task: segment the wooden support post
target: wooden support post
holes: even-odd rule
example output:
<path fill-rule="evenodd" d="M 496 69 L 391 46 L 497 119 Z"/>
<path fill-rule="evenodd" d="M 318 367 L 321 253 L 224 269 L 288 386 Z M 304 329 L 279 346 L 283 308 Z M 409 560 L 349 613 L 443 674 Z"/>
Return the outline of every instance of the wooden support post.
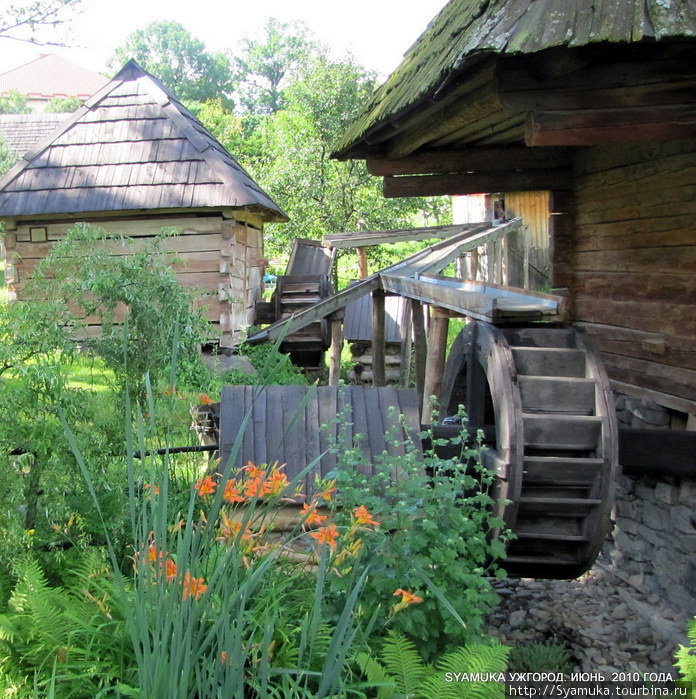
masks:
<path fill-rule="evenodd" d="M 531 235 L 530 227 L 526 224 L 523 228 L 522 240 L 523 238 L 523 288 L 527 291 L 530 287 L 530 257 Z"/>
<path fill-rule="evenodd" d="M 331 332 L 331 340 L 329 370 L 329 386 L 338 386 L 340 377 L 341 354 L 343 343 L 342 329 L 343 323 L 343 312 L 337 312 L 329 317 Z"/>
<path fill-rule="evenodd" d="M 415 375 L 415 381 L 419 403 L 422 404 L 424 393 L 425 374 L 427 346 L 423 304 L 419 301 L 411 299 L 410 302 L 414 341 Z"/>
<path fill-rule="evenodd" d="M 400 329 L 401 345 L 399 369 L 399 385 L 403 387 L 408 387 L 411 373 L 412 357 L 412 322 L 410 310 L 408 303 L 404 303 L 400 321 Z"/>
<path fill-rule="evenodd" d="M 386 372 L 385 368 L 386 354 L 385 329 L 385 297 L 382 291 L 377 290 L 372 292 L 372 364 L 373 386 L 378 387 L 383 387 L 386 383 Z"/>
<path fill-rule="evenodd" d="M 365 247 L 357 247 L 358 263 L 358 267 L 359 279 L 366 279 L 368 276 L 368 264 L 366 251 Z"/>
<path fill-rule="evenodd" d="M 426 424 L 431 423 L 432 415 L 431 396 L 439 397 L 442 389 L 442 380 L 445 364 L 449 317 L 435 311 L 431 318 L 428 336 L 428 345 L 425 380 L 422 408 L 421 423 Z"/>
<path fill-rule="evenodd" d="M 472 329 L 470 352 L 468 359 L 465 407 L 469 424 L 478 427 L 484 425 L 484 410 L 486 403 L 485 399 L 487 386 L 487 379 L 483 368 L 477 359 L 478 325 L 476 324 Z"/>

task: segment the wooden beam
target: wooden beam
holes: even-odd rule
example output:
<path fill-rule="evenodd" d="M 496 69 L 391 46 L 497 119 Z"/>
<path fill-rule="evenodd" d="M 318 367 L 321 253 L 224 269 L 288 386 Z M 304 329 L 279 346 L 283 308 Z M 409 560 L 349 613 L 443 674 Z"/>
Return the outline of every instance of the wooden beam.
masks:
<path fill-rule="evenodd" d="M 529 114 L 525 129 L 525 143 L 529 146 L 586 146 L 625 142 L 639 142 L 696 138 L 696 107 L 690 105 L 658 107 L 650 109 L 611 109 L 534 112 Z M 567 184 L 557 183 L 556 188 L 568 189 Z M 539 189 L 551 189 L 551 187 L 542 187 Z"/>
<path fill-rule="evenodd" d="M 571 164 L 570 150 L 561 148 L 541 148 L 533 149 L 522 146 L 506 146 L 504 147 L 479 147 L 456 149 L 426 150 L 401 158 L 371 158 L 366 161 L 369 172 L 376 176 L 407 175 L 418 174 L 484 172 L 507 172 L 511 170 L 519 170 L 555 168 L 568 168 Z"/>
<path fill-rule="evenodd" d="M 477 173 L 467 173 L 432 175 L 402 176 L 385 176 L 383 183 L 383 195 L 388 198 L 400 197 L 456 195 L 501 192 L 514 192 L 547 190 L 555 188 L 570 189 L 572 184 L 571 170 L 563 168 L 549 168 L 521 172 Z"/>
<path fill-rule="evenodd" d="M 342 329 L 343 325 L 343 312 L 338 312 L 329 318 L 331 333 L 330 359 L 329 364 L 329 386 L 338 386 L 340 378 L 340 374 L 341 354 L 343 343 Z"/>
<path fill-rule="evenodd" d="M 383 387 L 386 383 L 386 375 L 385 364 L 386 356 L 385 333 L 385 302 L 384 293 L 380 290 L 376 290 L 372 292 L 372 364 L 373 386 L 378 387 Z"/>
<path fill-rule="evenodd" d="M 643 475 L 692 477 L 696 476 L 696 461 L 693 456 L 696 451 L 696 432 L 658 429 L 643 429 L 619 427 L 619 459 L 624 475 Z"/>
<path fill-rule="evenodd" d="M 482 226 L 490 227 L 490 222 L 473 223 L 422 227 L 406 229 L 395 229 L 383 231 L 368 231 L 342 232 L 325 235 L 322 240 L 322 245 L 339 249 L 352 248 L 357 248 L 360 255 L 360 247 L 388 244 L 407 241 L 423 241 L 437 238 L 444 239 L 471 230 L 478 229 Z"/>
<path fill-rule="evenodd" d="M 474 282 L 464 282 L 450 278 L 430 276 L 421 276 L 417 279 L 409 276 L 393 275 L 382 275 L 382 282 L 384 290 L 414 299 L 464 315 L 489 322 L 493 322 L 515 318 L 531 320 L 557 319 L 564 314 L 563 299 L 546 294 L 523 292 L 516 289 Z"/>
<path fill-rule="evenodd" d="M 421 422 L 427 424 L 431 422 L 432 416 L 432 409 L 431 396 L 439 396 L 442 389 L 442 378 L 444 373 L 449 319 L 446 315 L 434 313 L 430 320 L 430 325 L 428 335 L 428 345 L 424 388 L 421 417 Z"/>
<path fill-rule="evenodd" d="M 415 380 L 419 405 L 422 405 L 424 393 L 425 377 L 425 370 L 427 358 L 427 339 L 426 335 L 424 309 L 423 305 L 420 301 L 410 298 L 409 303 L 411 311 L 411 316 L 413 328 L 414 342 Z"/>
<path fill-rule="evenodd" d="M 358 260 L 359 274 L 359 279 L 366 279 L 368 276 L 368 263 L 366 249 L 362 246 L 358 246 L 357 249 Z"/>

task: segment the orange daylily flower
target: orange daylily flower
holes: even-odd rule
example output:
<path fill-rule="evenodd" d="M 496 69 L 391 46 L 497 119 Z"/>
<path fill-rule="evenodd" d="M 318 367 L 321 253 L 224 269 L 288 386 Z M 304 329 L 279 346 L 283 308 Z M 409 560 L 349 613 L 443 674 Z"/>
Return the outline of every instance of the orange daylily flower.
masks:
<path fill-rule="evenodd" d="M 360 525 L 366 525 L 379 526 L 380 522 L 374 520 L 372 516 L 364 505 L 362 505 L 359 507 L 354 509 L 353 513 L 357 523 Z"/>
<path fill-rule="evenodd" d="M 276 469 L 275 469 L 262 485 L 261 495 L 277 496 L 281 493 L 288 487 L 289 483 L 287 476 Z"/>
<path fill-rule="evenodd" d="M 245 498 L 241 494 L 239 491 L 238 485 L 235 480 L 230 479 L 227 483 L 226 482 L 223 498 L 226 502 L 233 503 L 238 503 L 245 502 Z"/>
<path fill-rule="evenodd" d="M 327 519 L 327 515 L 321 515 L 317 512 L 315 504 L 304 503 L 300 514 L 304 519 L 304 524 L 309 525 L 322 524 Z"/>
<path fill-rule="evenodd" d="M 335 479 L 325 484 L 325 486 L 323 490 L 317 493 L 315 497 L 319 499 L 322 499 L 330 503 L 336 491 L 335 483 L 336 483 Z"/>
<path fill-rule="evenodd" d="M 205 405 L 209 405 L 215 403 L 216 401 L 209 397 L 206 393 L 203 393 L 198 396 L 200 404 Z"/>
<path fill-rule="evenodd" d="M 394 610 L 403 608 L 411 604 L 415 604 L 423 602 L 423 598 L 416 595 L 408 591 L 399 588 L 392 594 L 395 596 L 401 596 L 402 600 L 396 606 Z"/>
<path fill-rule="evenodd" d="M 244 495 L 250 498 L 261 495 L 263 484 L 263 476 L 258 476 L 249 479 L 246 484 Z"/>
<path fill-rule="evenodd" d="M 194 489 L 199 492 L 198 493 L 200 497 L 203 497 L 210 494 L 214 494 L 217 486 L 217 484 L 214 479 L 210 476 L 206 476 L 203 478 L 198 480 L 198 482 L 194 485 Z"/>
<path fill-rule="evenodd" d="M 189 597 L 194 597 L 197 601 L 204 594 L 207 589 L 207 585 L 204 584 L 204 577 L 193 577 L 190 572 L 186 572 L 183 583 L 183 598 L 185 601 Z"/>
<path fill-rule="evenodd" d="M 310 532 L 310 537 L 314 538 L 318 543 L 319 545 L 328 544 L 330 548 L 335 549 L 337 544 L 336 538 L 337 540 L 339 533 L 335 524 L 331 524 L 327 527 L 322 527 L 313 532 Z"/>
<path fill-rule="evenodd" d="M 249 461 L 243 469 L 247 472 L 247 475 L 250 479 L 263 478 L 265 477 L 266 471 L 257 466 L 250 461 Z"/>
<path fill-rule="evenodd" d="M 165 576 L 167 582 L 173 582 L 177 575 L 177 567 L 175 562 L 171 558 L 167 558 L 165 566 Z"/>

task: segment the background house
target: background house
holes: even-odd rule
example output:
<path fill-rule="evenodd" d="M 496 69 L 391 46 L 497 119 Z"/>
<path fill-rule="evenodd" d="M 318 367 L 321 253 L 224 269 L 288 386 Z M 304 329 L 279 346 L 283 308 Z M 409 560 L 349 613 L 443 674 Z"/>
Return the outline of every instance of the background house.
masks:
<path fill-rule="evenodd" d="M 14 92 L 26 97 L 28 107 L 34 112 L 42 112 L 50 101 L 59 98 L 78 98 L 84 101 L 108 83 L 109 79 L 98 73 L 82 67 L 56 54 L 43 54 L 38 58 L 0 74 L 0 97 L 7 97 Z"/>
<path fill-rule="evenodd" d="M 233 345 L 237 331 L 253 322 L 255 303 L 261 298 L 266 261 L 263 257 L 263 224 L 267 221 L 283 221 L 287 218 L 235 160 L 182 104 L 157 80 L 132 61 L 43 141 L 32 148 L 0 181 L 0 218 L 4 223 L 7 254 L 6 278 L 12 294 L 21 298 L 22 285 L 49 247 L 78 221 L 94 222 L 111 232 L 145 240 L 159 234 L 163 227 L 175 228 L 181 234 L 169 240 L 166 247 L 178 253 L 177 276 L 183 284 L 193 287 L 206 307 L 208 319 L 218 327 L 220 344 Z"/>
<path fill-rule="evenodd" d="M 551 285 L 568 291 L 572 321 L 587 331 L 601 351 L 624 424 L 654 428 L 648 448 L 654 473 L 640 484 L 625 479 L 617 508 L 614 558 L 634 581 L 656 589 L 692 613 L 696 608 L 696 524 L 691 514 L 696 506 L 693 455 L 685 477 L 665 476 L 679 459 L 688 459 L 679 439 L 660 436 L 655 428 L 696 429 L 696 196 L 696 90 L 696 11 L 688 1 L 665 4 L 657 0 L 605 0 L 588 4 L 580 0 L 497 0 L 483 5 L 472 0 L 452 0 L 429 26 L 336 147 L 335 157 L 365 159 L 372 173 L 383 177 L 385 196 L 546 192 Z M 515 214 L 528 216 L 527 203 L 516 194 Z"/>

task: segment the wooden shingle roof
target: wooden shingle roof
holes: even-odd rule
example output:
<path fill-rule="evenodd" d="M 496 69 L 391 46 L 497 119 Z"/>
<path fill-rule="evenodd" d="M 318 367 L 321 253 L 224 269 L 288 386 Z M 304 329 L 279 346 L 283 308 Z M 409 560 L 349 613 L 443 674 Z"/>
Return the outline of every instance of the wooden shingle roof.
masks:
<path fill-rule="evenodd" d="M 389 130 L 396 130 L 417 106 L 437 101 L 444 90 L 453 88 L 460 79 L 467 79 L 465 72 L 488 56 L 527 55 L 556 47 L 575 47 L 615 44 L 696 36 L 696 4 L 690 0 L 523 0 L 450 0 L 406 54 L 404 60 L 387 81 L 377 89 L 361 116 L 354 122 L 336 146 L 334 157 L 360 157 L 369 150 L 368 144 L 381 140 Z"/>
<path fill-rule="evenodd" d="M 30 113 L 28 114 L 0 114 L 0 136 L 5 142 L 10 151 L 19 156 L 28 151 L 39 142 L 47 137 L 68 117 L 70 113 Z"/>
<path fill-rule="evenodd" d="M 48 138 L 23 157 L 0 181 L 0 217 L 59 215 L 146 210 L 246 208 L 257 212 L 267 221 L 286 221 L 287 217 L 225 149 L 181 103 L 155 78 L 130 60 L 113 80 L 89 99 Z"/>

